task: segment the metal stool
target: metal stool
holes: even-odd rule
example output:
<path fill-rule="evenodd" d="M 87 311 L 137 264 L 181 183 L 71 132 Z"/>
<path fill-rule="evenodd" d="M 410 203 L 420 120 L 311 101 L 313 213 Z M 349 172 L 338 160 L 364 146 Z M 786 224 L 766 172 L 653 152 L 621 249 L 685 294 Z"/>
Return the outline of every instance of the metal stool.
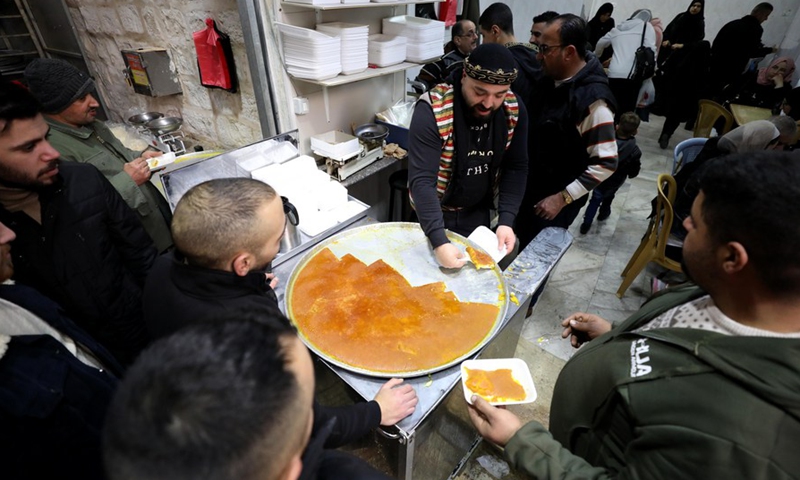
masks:
<path fill-rule="evenodd" d="M 395 192 L 399 192 L 401 195 L 401 214 L 400 221 L 408 221 L 408 207 L 409 203 L 408 194 L 408 169 L 401 169 L 391 174 L 389 178 L 390 193 L 388 217 L 389 221 L 395 221 L 394 216 L 394 208 Z"/>

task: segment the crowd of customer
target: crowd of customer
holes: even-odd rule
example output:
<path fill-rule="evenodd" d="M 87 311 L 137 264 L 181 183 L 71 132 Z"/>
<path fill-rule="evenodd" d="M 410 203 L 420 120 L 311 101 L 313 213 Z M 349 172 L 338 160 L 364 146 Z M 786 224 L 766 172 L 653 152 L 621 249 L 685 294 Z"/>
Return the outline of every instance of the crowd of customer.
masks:
<path fill-rule="evenodd" d="M 649 9 L 636 10 L 626 21 L 614 22 L 612 3 L 603 4 L 590 21 L 570 13 L 543 12 L 532 19 L 530 43 L 515 38 L 512 9 L 501 1 L 487 7 L 476 24 L 460 19 L 453 28 L 447 55 L 422 69 L 409 144 L 409 193 L 438 263 L 446 267 L 462 267 L 466 259 L 450 243 L 444 229 L 466 234 L 479 225 L 489 226 L 495 210 L 498 246 L 522 250 L 547 226 L 569 228 L 588 202 L 579 232 L 610 216 L 613 199 L 625 181 L 638 175 L 643 154 L 637 143 L 642 91 L 653 88 L 652 114 L 666 116 L 658 143 L 664 149 L 681 121 L 692 122 L 701 98 L 768 109 L 777 116 L 744 124 L 707 141 L 696 160 L 678 171 L 674 233 L 683 239 L 684 272 L 696 284 L 670 290 L 617 327 L 594 315 L 578 313 L 564 320 L 564 337 L 582 349 L 565 367 L 556 386 L 549 430 L 473 397 L 468 411 L 480 435 L 502 446 L 513 467 L 539 478 L 639 476 L 791 478 L 800 468 L 794 447 L 800 431 L 798 365 L 800 258 L 797 211 L 800 162 L 780 150 L 796 142 L 800 100 L 791 86 L 795 65 L 791 57 L 777 56 L 763 68 L 746 71 L 748 59 L 775 52 L 761 44 L 762 26 L 774 7 L 761 2 L 746 17 L 726 24 L 712 43 L 705 39 L 705 1 L 694 0 L 664 28 Z M 0 83 L 0 446 L 8 478 L 165 479 L 388 479 L 361 459 L 336 450 L 381 426 L 394 425 L 415 411 L 418 393 L 401 379 L 388 380 L 372 400 L 336 409 L 315 401 L 313 361 L 272 291 L 280 280 L 267 271 L 278 250 L 285 223 L 283 198 L 270 186 L 252 179 L 216 179 L 190 188 L 172 212 L 150 180 L 149 153 L 127 150 L 99 120 L 93 80 L 67 62 L 45 59 L 33 61 L 25 73 L 26 85 Z M 657 65 L 653 78 L 636 76 L 645 49 Z"/>

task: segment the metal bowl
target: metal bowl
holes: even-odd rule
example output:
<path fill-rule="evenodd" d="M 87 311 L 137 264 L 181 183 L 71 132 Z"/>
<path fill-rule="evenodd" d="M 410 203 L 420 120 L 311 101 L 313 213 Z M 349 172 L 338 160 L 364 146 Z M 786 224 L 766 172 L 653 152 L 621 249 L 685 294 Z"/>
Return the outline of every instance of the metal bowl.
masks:
<path fill-rule="evenodd" d="M 144 125 L 153 120 L 165 116 L 159 112 L 146 112 L 135 115 L 128 118 L 128 122 L 132 124 L 137 126 Z"/>
<path fill-rule="evenodd" d="M 160 118 L 157 118 L 147 122 L 146 126 L 154 135 L 162 135 L 176 131 L 182 126 L 182 118 L 176 117 L 164 117 Z"/>
<path fill-rule="evenodd" d="M 386 138 L 389 134 L 389 129 L 385 126 L 372 123 L 361 125 L 355 128 L 354 131 L 355 136 L 361 140 L 367 142 L 380 141 Z"/>

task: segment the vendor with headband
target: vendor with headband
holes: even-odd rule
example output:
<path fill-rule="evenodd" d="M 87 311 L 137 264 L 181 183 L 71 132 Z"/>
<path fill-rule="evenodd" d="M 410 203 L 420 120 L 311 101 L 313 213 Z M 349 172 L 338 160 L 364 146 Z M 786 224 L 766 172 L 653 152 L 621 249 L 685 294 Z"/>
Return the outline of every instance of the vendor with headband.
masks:
<path fill-rule="evenodd" d="M 498 217 L 497 228 L 498 250 L 512 252 L 516 239 L 513 226 L 525 189 L 528 162 L 527 151 L 528 119 L 524 106 L 509 89 L 518 74 L 513 57 L 506 47 L 496 44 L 485 44 L 476 48 L 465 61 L 463 73 L 453 84 L 439 84 L 421 97 L 415 108 L 409 135 L 409 191 L 420 223 L 431 244 L 438 262 L 446 268 L 461 268 L 466 260 L 460 250 L 450 243 L 445 234 L 445 228 L 466 236 L 479 226 L 490 226 L 490 211 L 494 208 L 496 196 Z"/>

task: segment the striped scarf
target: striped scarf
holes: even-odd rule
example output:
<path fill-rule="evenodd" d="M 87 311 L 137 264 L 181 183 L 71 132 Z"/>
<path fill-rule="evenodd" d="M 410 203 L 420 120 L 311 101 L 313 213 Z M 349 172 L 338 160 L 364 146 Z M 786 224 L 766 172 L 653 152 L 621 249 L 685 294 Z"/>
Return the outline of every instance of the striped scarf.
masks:
<path fill-rule="evenodd" d="M 437 184 L 436 188 L 439 199 L 443 197 L 452 176 L 454 151 L 454 128 L 453 113 L 454 91 L 453 85 L 441 84 L 430 90 L 429 95 L 425 95 L 420 98 L 431 105 L 441 139 L 443 144 L 437 177 Z M 508 134 L 505 149 L 509 148 L 513 139 L 514 131 L 519 119 L 519 107 L 516 95 L 509 90 L 505 95 L 503 106 L 507 122 Z M 499 178 L 499 168 L 493 185 L 496 191 Z"/>

